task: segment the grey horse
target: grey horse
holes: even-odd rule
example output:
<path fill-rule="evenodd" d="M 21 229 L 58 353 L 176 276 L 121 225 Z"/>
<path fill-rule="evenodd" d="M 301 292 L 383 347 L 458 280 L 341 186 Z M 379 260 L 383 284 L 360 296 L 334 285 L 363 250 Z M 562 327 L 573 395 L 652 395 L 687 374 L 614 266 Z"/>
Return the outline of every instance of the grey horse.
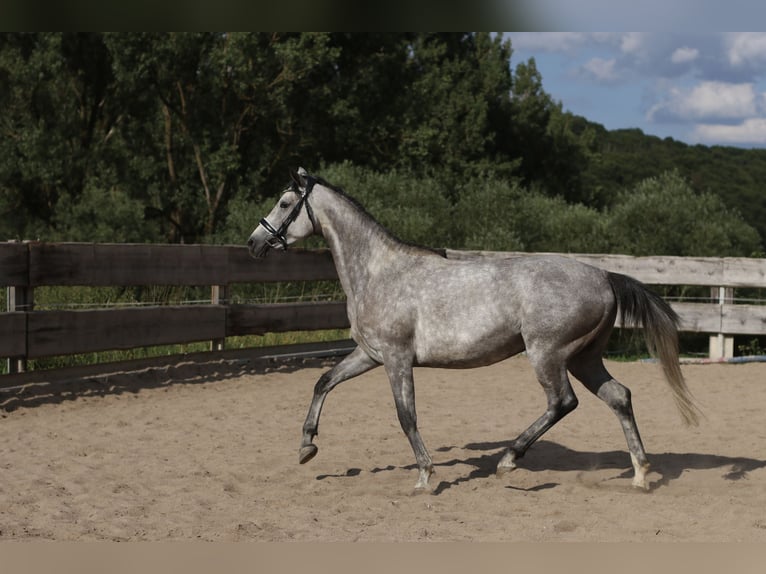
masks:
<path fill-rule="evenodd" d="M 412 367 L 472 368 L 491 364 L 525 351 L 546 396 L 548 409 L 510 444 L 497 464 L 498 475 L 511 470 L 535 441 L 579 404 L 567 373 L 571 374 L 614 411 L 624 431 L 634 471 L 633 485 L 647 490 L 649 464 L 632 411 L 631 392 L 608 373 L 601 358 L 619 311 L 623 325 L 642 325 L 648 347 L 658 358 L 684 422 L 697 425 L 698 413 L 685 383 L 678 361 L 677 315 L 664 300 L 635 279 L 558 256 L 450 259 L 431 249 L 411 245 L 398 240 L 343 191 L 300 168 L 272 211 L 259 223 L 247 242 L 253 257 L 264 257 L 270 249 L 285 250 L 291 244 L 316 233 L 326 238 L 347 300 L 347 312 L 356 349 L 318 379 L 304 426 L 298 461 L 305 464 L 318 453 L 314 441 L 325 396 L 337 385 L 381 365 L 388 375 L 400 424 L 413 449 L 419 471 L 416 490 L 426 490 L 434 466 L 418 430 Z"/>

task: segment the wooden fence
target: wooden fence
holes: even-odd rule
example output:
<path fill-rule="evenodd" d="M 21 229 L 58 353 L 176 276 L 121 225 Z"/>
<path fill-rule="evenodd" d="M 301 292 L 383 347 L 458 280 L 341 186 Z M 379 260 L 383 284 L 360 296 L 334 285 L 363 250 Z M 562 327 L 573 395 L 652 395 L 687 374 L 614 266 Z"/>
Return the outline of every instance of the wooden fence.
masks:
<path fill-rule="evenodd" d="M 343 328 L 349 326 L 344 302 L 257 304 L 230 305 L 225 299 L 227 286 L 239 283 L 338 279 L 330 252 L 297 250 L 256 261 L 249 256 L 245 247 L 185 245 L 9 243 L 0 245 L 0 285 L 8 285 L 8 312 L 0 314 L 0 357 L 10 357 L 10 372 L 22 369 L 25 359 L 160 345 L 212 341 L 218 346 L 226 337 L 271 332 Z M 34 310 L 34 288 L 53 286 L 211 286 L 211 304 L 178 305 L 82 310 Z"/>
<path fill-rule="evenodd" d="M 8 310 L 0 315 L 0 357 L 8 358 L 11 372 L 23 369 L 26 359 L 169 344 L 214 341 L 214 348 L 220 348 L 226 337 L 271 332 L 345 328 L 348 324 L 344 302 L 232 304 L 225 299 L 228 286 L 240 283 L 338 279 L 329 250 L 292 250 L 253 261 L 244 247 L 191 245 L 38 243 L 0 243 L 0 285 L 8 287 Z M 712 302 L 672 303 L 682 320 L 682 331 L 711 333 L 711 357 L 731 356 L 733 351 L 732 335 L 766 335 L 766 305 L 733 303 L 732 289 L 744 287 L 766 288 L 766 259 L 726 258 L 639 257 L 612 255 L 569 255 L 574 258 L 613 271 L 628 274 L 648 284 L 710 286 L 716 294 Z M 210 304 L 79 310 L 35 310 L 34 288 L 52 286 L 210 286 Z M 447 258 L 516 257 L 524 254 L 444 250 Z"/>

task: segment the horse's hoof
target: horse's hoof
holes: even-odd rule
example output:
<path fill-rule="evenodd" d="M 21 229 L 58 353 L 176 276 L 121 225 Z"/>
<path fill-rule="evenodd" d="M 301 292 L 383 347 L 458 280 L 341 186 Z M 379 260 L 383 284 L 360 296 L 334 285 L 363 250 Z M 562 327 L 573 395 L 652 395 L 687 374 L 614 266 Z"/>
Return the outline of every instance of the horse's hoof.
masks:
<path fill-rule="evenodd" d="M 316 455 L 318 451 L 318 447 L 312 444 L 305 446 L 301 447 L 299 454 L 299 463 L 304 464 L 311 460 Z"/>
<path fill-rule="evenodd" d="M 634 479 L 632 483 L 632 487 L 643 492 L 649 492 L 650 490 L 650 486 L 648 482 L 644 479 L 645 480 L 638 480 Z"/>
<path fill-rule="evenodd" d="M 432 494 L 432 490 L 427 486 L 425 487 L 419 486 L 417 486 L 411 491 L 410 496 L 414 497 L 416 496 L 428 494 Z"/>
<path fill-rule="evenodd" d="M 512 451 L 508 449 L 498 463 L 496 469 L 496 477 L 501 477 L 517 469 L 516 461 L 517 455 Z"/>
<path fill-rule="evenodd" d="M 514 463 L 510 465 L 502 465 L 504 466 L 499 465 L 497 466 L 495 476 L 499 478 L 517 469 L 517 467 Z"/>

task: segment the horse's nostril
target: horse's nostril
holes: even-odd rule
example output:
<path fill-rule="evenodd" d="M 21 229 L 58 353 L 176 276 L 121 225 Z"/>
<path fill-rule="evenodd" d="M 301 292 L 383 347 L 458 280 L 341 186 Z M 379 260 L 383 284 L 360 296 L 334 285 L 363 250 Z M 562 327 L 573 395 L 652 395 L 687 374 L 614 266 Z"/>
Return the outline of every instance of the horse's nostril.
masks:
<path fill-rule="evenodd" d="M 252 248 L 254 245 L 254 239 L 251 237 L 250 237 L 247 242 L 248 247 Z"/>

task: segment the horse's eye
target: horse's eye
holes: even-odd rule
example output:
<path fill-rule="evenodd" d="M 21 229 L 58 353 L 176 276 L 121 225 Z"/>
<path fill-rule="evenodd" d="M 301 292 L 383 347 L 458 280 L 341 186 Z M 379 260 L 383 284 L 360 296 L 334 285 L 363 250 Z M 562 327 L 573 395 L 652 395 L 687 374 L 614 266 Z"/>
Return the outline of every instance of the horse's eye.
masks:
<path fill-rule="evenodd" d="M 286 201 L 281 201 L 279 205 L 280 208 L 285 209 L 289 207 L 290 207 L 290 202 Z"/>

